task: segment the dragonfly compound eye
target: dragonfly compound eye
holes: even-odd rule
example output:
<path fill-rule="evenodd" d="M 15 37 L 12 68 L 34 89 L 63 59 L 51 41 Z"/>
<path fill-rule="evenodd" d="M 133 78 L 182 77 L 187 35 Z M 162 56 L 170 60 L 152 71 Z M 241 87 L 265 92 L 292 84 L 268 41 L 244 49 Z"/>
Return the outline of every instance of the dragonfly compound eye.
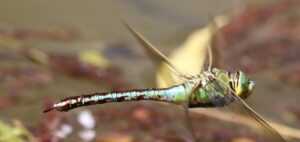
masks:
<path fill-rule="evenodd" d="M 238 71 L 237 74 L 235 91 L 238 96 L 243 99 L 245 99 L 251 95 L 253 91 L 255 83 L 252 81 L 250 81 L 242 71 Z"/>

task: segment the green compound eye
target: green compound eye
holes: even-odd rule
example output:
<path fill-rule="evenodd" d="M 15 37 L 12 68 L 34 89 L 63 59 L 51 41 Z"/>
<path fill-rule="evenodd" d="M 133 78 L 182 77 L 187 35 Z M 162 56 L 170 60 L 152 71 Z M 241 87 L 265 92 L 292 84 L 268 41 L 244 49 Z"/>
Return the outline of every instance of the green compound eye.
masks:
<path fill-rule="evenodd" d="M 243 72 L 239 71 L 236 74 L 237 80 L 235 88 L 235 91 L 236 93 L 240 98 L 245 99 L 251 95 L 253 91 L 255 83 L 247 78 L 245 74 Z"/>

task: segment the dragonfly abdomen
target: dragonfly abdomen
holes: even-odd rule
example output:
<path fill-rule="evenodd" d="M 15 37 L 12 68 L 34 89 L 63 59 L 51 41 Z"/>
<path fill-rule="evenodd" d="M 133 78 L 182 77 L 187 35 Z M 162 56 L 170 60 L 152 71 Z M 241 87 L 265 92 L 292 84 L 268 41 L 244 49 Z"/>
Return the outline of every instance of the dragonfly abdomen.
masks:
<path fill-rule="evenodd" d="M 85 95 L 77 96 L 66 98 L 57 103 L 56 103 L 50 108 L 45 110 L 44 112 L 46 112 L 50 111 L 54 109 L 60 111 L 68 111 L 71 109 L 77 108 L 78 107 L 91 105 L 98 104 L 102 104 L 112 102 L 134 101 L 145 100 L 150 100 L 167 102 L 174 103 L 179 100 L 183 98 L 185 91 L 185 89 L 183 85 L 178 85 L 180 86 L 175 86 L 168 88 L 157 89 L 155 88 L 138 90 L 122 91 L 116 92 L 102 93 L 98 93 Z"/>

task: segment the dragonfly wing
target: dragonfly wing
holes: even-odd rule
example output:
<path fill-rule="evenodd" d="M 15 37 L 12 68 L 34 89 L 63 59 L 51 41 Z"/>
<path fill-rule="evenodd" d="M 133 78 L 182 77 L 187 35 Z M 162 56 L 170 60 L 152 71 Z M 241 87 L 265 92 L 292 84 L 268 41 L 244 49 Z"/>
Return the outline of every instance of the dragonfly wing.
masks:
<path fill-rule="evenodd" d="M 272 127 L 257 113 L 240 98 L 236 95 L 234 95 L 233 98 L 234 98 L 234 102 L 230 105 L 228 107 L 232 110 L 236 110 L 234 111 L 238 113 L 236 114 L 243 114 L 241 115 L 251 119 L 250 121 L 252 121 L 254 125 L 253 127 L 257 127 L 257 129 L 261 131 L 264 135 L 265 133 L 268 139 L 269 138 L 275 141 L 282 142 L 284 142 L 285 141 L 281 135 Z"/>
<path fill-rule="evenodd" d="M 165 74 L 159 74 L 165 83 L 171 85 L 179 84 L 179 81 L 174 78 L 175 75 L 179 80 L 184 81 L 190 80 L 192 77 L 188 74 L 182 72 L 162 53 L 156 48 L 148 41 L 135 29 L 125 22 L 123 20 L 123 23 L 126 27 L 134 36 L 139 42 L 142 46 L 148 55 L 157 67 L 165 66 L 164 67 L 164 69 L 168 71 L 164 71 Z M 184 140 L 185 141 L 191 142 L 195 141 L 195 137 L 194 133 L 190 119 L 190 116 L 188 110 L 188 101 L 187 104 L 183 105 L 184 111 L 185 112 L 180 112 L 176 111 L 178 106 L 169 106 L 174 108 L 174 109 L 177 113 L 175 114 L 177 119 L 185 120 L 186 124 L 187 125 L 180 123 L 174 123 L 175 125 L 174 129 L 179 133 Z M 182 119 L 179 117 L 181 115 Z M 174 112 L 173 114 L 170 115 L 174 115 Z"/>
<path fill-rule="evenodd" d="M 273 128 L 258 114 L 239 97 L 238 97 L 232 89 L 224 82 L 215 78 L 217 80 L 211 80 L 209 83 L 213 86 L 213 90 L 208 90 L 206 91 L 209 97 L 213 100 L 215 100 L 213 102 L 216 106 L 220 106 L 223 110 L 227 110 L 233 113 L 225 113 L 228 114 L 233 115 L 233 118 L 239 119 L 250 126 L 253 128 L 254 132 L 261 135 L 262 134 L 269 140 L 275 141 L 278 142 L 283 142 L 285 141 L 279 133 Z M 226 103 L 230 102 L 230 104 L 223 107 L 221 107 L 220 100 L 216 100 L 214 96 L 219 96 L 221 95 L 226 97 L 223 99 L 225 100 L 221 101 Z"/>
<path fill-rule="evenodd" d="M 190 75 L 187 74 L 180 71 L 167 57 L 156 48 L 148 41 L 134 28 L 130 26 L 130 25 L 123 21 L 123 23 L 128 30 L 132 33 L 137 40 L 142 46 L 148 55 L 157 66 L 163 65 L 167 66 L 169 70 L 181 79 L 184 80 L 186 80 L 190 79 Z M 174 85 L 173 83 L 172 85 Z"/>
<path fill-rule="evenodd" d="M 202 71 L 206 70 L 206 69 L 210 70 L 212 66 L 216 66 L 218 63 L 218 53 L 216 49 L 212 44 L 215 37 L 219 39 L 218 34 L 218 29 L 225 25 L 227 22 L 227 17 L 223 15 L 219 15 L 212 20 L 208 25 L 200 29 L 193 31 L 182 44 L 171 53 L 168 57 L 172 62 L 176 64 L 177 68 L 182 71 L 192 75 L 198 74 Z M 162 77 L 161 74 L 166 74 L 170 72 L 165 66 L 158 67 L 157 76 L 157 83 L 160 87 L 164 87 L 172 85 L 165 81 L 165 78 L 170 78 L 174 80 L 179 83 L 184 83 L 172 74 L 167 75 L 167 77 Z"/>

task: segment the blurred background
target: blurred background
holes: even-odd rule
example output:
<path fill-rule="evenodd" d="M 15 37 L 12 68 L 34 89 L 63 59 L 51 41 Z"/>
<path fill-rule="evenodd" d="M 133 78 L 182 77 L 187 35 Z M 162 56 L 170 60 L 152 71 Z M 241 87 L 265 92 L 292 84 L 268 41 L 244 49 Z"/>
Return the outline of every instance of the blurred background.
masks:
<path fill-rule="evenodd" d="M 258 113 L 269 122 L 275 123 L 279 132 L 289 141 L 299 141 L 300 117 L 300 21 L 299 0 L 267 0 L 263 1 L 255 0 L 248 1 L 236 0 L 221 1 L 217 0 L 190 0 L 186 1 L 174 0 L 127 0 L 101 1 L 97 0 L 85 1 L 76 0 L 50 1 L 26 0 L 28 1 L 2 1 L 0 7 L 0 137 L 0 141 L 7 142 L 37 141 L 48 142 L 73 141 L 117 142 L 151 141 L 163 142 L 172 141 L 184 141 L 182 134 L 189 133 L 182 108 L 147 101 L 116 103 L 84 107 L 66 112 L 52 112 L 44 114 L 43 110 L 55 102 L 66 97 L 101 92 L 156 87 L 156 69 L 137 42 L 121 23 L 121 19 L 125 20 L 140 32 L 166 55 L 171 55 L 176 49 L 185 50 L 184 42 L 191 38 L 190 34 L 199 32 L 218 16 L 223 14 L 223 26 L 214 33 L 212 31 L 192 39 L 202 41 L 198 45 L 211 44 L 214 52 L 214 66 L 220 68 L 232 71 L 241 70 L 247 73 L 256 84 L 254 93 L 246 102 Z M 257 137 L 248 133 L 246 125 L 192 111 L 191 116 L 197 141 L 219 141 L 248 142 L 263 141 L 264 134 Z M 196 60 L 194 62 L 188 61 L 196 67 L 204 62 Z M 204 56 L 195 51 L 193 55 L 184 56 Z M 183 57 L 176 59 L 185 62 Z"/>

